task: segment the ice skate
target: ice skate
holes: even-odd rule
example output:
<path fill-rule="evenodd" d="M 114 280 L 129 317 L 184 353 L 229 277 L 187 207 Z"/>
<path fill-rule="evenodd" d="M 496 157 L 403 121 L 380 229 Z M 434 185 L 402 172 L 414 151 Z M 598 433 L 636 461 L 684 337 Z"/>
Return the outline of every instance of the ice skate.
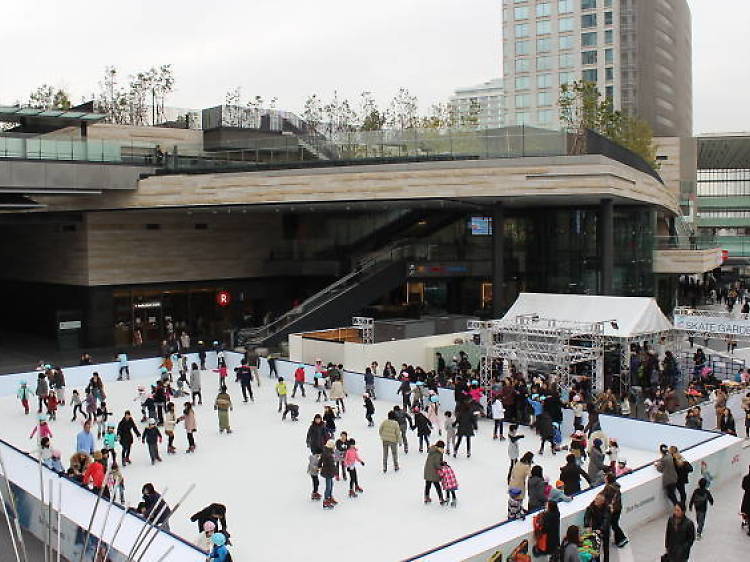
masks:
<path fill-rule="evenodd" d="M 169 455 L 170 454 L 174 454 L 176 453 L 176 449 L 177 448 L 169 446 L 167 451 Z"/>
<path fill-rule="evenodd" d="M 424 504 L 428 504 L 432 502 L 431 498 L 427 496 L 425 496 L 424 500 Z"/>
<path fill-rule="evenodd" d="M 447 499 L 445 500 L 440 500 L 440 505 L 443 506 L 447 505 L 450 502 Z"/>
<path fill-rule="evenodd" d="M 457 503 L 455 499 L 450 502 L 450 506 L 454 508 L 456 507 L 456 503 Z"/>
<path fill-rule="evenodd" d="M 320 500 L 322 496 L 318 493 L 317 492 L 313 492 L 311 495 L 311 499 L 312 501 L 316 501 Z"/>
<path fill-rule="evenodd" d="M 361 487 L 357 486 L 355 487 L 355 491 L 359 494 L 363 493 L 364 490 Z"/>
<path fill-rule="evenodd" d="M 323 508 L 326 509 L 333 509 L 335 505 L 332 503 L 330 499 L 325 499 L 322 504 Z"/>
<path fill-rule="evenodd" d="M 332 497 L 331 496 L 330 501 L 333 505 L 337 505 L 339 502 Z"/>
<path fill-rule="evenodd" d="M 351 498 L 355 498 L 357 497 L 357 493 L 352 489 L 350 489 L 349 492 L 349 497 Z"/>

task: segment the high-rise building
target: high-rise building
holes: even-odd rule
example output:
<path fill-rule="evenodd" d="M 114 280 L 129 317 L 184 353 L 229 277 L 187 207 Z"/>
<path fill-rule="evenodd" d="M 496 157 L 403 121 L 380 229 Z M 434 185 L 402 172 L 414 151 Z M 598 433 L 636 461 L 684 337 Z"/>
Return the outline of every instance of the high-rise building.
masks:
<path fill-rule="evenodd" d="M 648 121 L 656 136 L 685 137 L 692 135 L 691 13 L 686 0 L 503 0 L 503 68 L 509 124 L 532 124 L 542 126 L 557 126 L 559 122 L 558 98 L 561 85 L 579 80 L 597 83 L 600 92 L 613 100 L 615 108 L 627 111 Z"/>
<path fill-rule="evenodd" d="M 481 128 L 497 128 L 505 125 L 504 99 L 503 81 L 500 77 L 475 86 L 456 89 L 449 102 L 450 111 L 460 124 L 467 121 L 476 120 L 476 125 Z"/>

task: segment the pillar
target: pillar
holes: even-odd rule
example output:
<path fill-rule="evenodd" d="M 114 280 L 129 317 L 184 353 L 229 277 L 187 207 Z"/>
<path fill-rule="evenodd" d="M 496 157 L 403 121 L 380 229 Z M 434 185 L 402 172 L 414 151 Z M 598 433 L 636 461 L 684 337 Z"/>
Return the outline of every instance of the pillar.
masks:
<path fill-rule="evenodd" d="M 492 283 L 493 288 L 492 311 L 492 317 L 495 319 L 500 318 L 503 312 L 504 298 L 504 211 L 502 203 L 496 202 L 492 208 Z"/>
<path fill-rule="evenodd" d="M 606 295 L 613 295 L 614 253 L 614 224 L 613 201 L 610 199 L 602 199 L 600 207 L 599 225 L 601 229 L 600 233 L 601 281 L 601 294 Z"/>

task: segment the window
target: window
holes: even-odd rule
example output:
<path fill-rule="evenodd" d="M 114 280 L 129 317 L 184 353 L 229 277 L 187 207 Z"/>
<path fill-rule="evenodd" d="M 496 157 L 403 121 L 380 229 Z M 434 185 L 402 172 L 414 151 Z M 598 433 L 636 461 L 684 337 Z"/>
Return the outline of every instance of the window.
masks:
<path fill-rule="evenodd" d="M 606 30 L 604 33 L 604 40 L 605 44 L 613 44 L 613 30 Z"/>
<path fill-rule="evenodd" d="M 605 63 L 610 64 L 614 63 L 614 53 L 613 49 L 609 48 L 605 50 Z"/>
<path fill-rule="evenodd" d="M 515 90 L 521 90 L 528 89 L 530 84 L 529 77 L 527 76 L 519 76 L 515 78 Z"/>
<path fill-rule="evenodd" d="M 563 53 L 559 55 L 559 66 L 562 68 L 566 68 L 571 67 L 575 65 L 574 55 L 571 53 Z"/>
<path fill-rule="evenodd" d="M 596 83 L 598 80 L 598 73 L 597 69 L 588 69 L 582 71 L 582 77 L 583 81 Z"/>
<path fill-rule="evenodd" d="M 538 123 L 543 124 L 551 124 L 553 117 L 553 111 L 548 109 L 538 110 Z"/>
<path fill-rule="evenodd" d="M 583 10 L 587 10 L 596 9 L 596 0 L 581 0 L 581 9 Z"/>
<path fill-rule="evenodd" d="M 539 56 L 536 60 L 536 65 L 537 71 L 551 70 L 552 66 L 552 58 L 549 56 Z"/>
<path fill-rule="evenodd" d="M 581 43 L 582 47 L 592 47 L 597 45 L 597 32 L 586 32 L 581 34 Z"/>
<path fill-rule="evenodd" d="M 516 55 L 529 55 L 529 40 L 519 40 L 515 42 L 515 49 Z"/>
<path fill-rule="evenodd" d="M 529 31 L 530 27 L 528 23 L 515 24 L 515 37 L 519 38 L 521 37 L 525 37 L 529 36 Z"/>
<path fill-rule="evenodd" d="M 574 36 L 570 35 L 559 36 L 559 49 L 572 49 L 574 46 Z"/>
<path fill-rule="evenodd" d="M 604 7 L 607 8 L 611 8 L 613 5 L 613 0 L 604 0 Z"/>
<path fill-rule="evenodd" d="M 518 7 L 514 8 L 514 19 L 517 20 L 527 19 L 529 16 L 529 8 L 526 6 L 521 6 L 523 7 Z"/>
<path fill-rule="evenodd" d="M 548 52 L 552 50 L 552 42 L 551 38 L 538 38 L 536 42 L 536 46 L 537 52 Z"/>
<path fill-rule="evenodd" d="M 541 106 L 540 107 L 553 105 L 553 100 L 552 93 L 548 91 L 543 92 L 539 92 L 537 95 L 537 106 Z"/>
<path fill-rule="evenodd" d="M 536 17 L 546 17 L 551 15 L 551 5 L 548 1 L 543 3 L 538 3 L 536 6 Z"/>
<path fill-rule="evenodd" d="M 559 0 L 558 5 L 558 11 L 560 14 L 567 13 L 572 13 L 574 9 L 573 6 L 573 0 Z"/>
<path fill-rule="evenodd" d="M 537 74 L 537 88 L 543 89 L 544 88 L 548 88 L 552 87 L 552 75 L 548 73 L 542 74 Z"/>
<path fill-rule="evenodd" d="M 607 25 L 613 25 L 613 12 L 605 12 L 604 15 L 604 24 Z"/>
<path fill-rule="evenodd" d="M 515 95 L 515 108 L 527 108 L 530 104 L 530 96 L 526 94 L 520 95 Z"/>
<path fill-rule="evenodd" d="M 538 35 L 548 34 L 551 33 L 551 20 L 543 20 L 537 22 L 536 27 L 536 31 Z"/>
<path fill-rule="evenodd" d="M 606 67 L 608 68 L 605 68 L 605 80 L 609 82 L 613 81 L 614 79 L 614 68 L 610 67 Z"/>
<path fill-rule="evenodd" d="M 585 29 L 586 28 L 592 28 L 597 26 L 597 14 L 586 14 L 581 16 L 581 28 Z"/>
<path fill-rule="evenodd" d="M 613 100 L 614 98 L 614 86 L 607 86 L 605 92 L 606 99 L 607 98 Z"/>
<path fill-rule="evenodd" d="M 597 51 L 583 51 L 582 54 L 582 65 L 592 65 L 597 63 Z"/>
<path fill-rule="evenodd" d="M 570 32 L 574 30 L 574 17 L 564 17 L 559 19 L 559 32 Z"/>
<path fill-rule="evenodd" d="M 530 113 L 528 112 L 517 112 L 516 115 L 516 123 L 517 125 L 521 125 L 526 124 L 530 122 Z"/>
<path fill-rule="evenodd" d="M 516 58 L 515 61 L 515 72 L 518 73 L 529 72 L 530 68 L 529 59 L 525 58 Z"/>
<path fill-rule="evenodd" d="M 575 76 L 574 72 L 560 72 L 559 75 L 559 83 L 560 85 L 567 84 L 571 84 L 571 83 L 575 82 Z"/>

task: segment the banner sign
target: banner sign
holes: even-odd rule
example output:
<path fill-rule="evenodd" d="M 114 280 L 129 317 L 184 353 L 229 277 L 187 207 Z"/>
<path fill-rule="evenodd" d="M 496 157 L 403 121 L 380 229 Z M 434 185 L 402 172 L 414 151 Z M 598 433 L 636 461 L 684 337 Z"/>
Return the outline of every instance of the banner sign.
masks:
<path fill-rule="evenodd" d="M 674 315 L 674 324 L 675 328 L 689 331 L 741 336 L 750 336 L 750 320 L 739 318 L 731 318 L 715 316 L 681 315 Z"/>

